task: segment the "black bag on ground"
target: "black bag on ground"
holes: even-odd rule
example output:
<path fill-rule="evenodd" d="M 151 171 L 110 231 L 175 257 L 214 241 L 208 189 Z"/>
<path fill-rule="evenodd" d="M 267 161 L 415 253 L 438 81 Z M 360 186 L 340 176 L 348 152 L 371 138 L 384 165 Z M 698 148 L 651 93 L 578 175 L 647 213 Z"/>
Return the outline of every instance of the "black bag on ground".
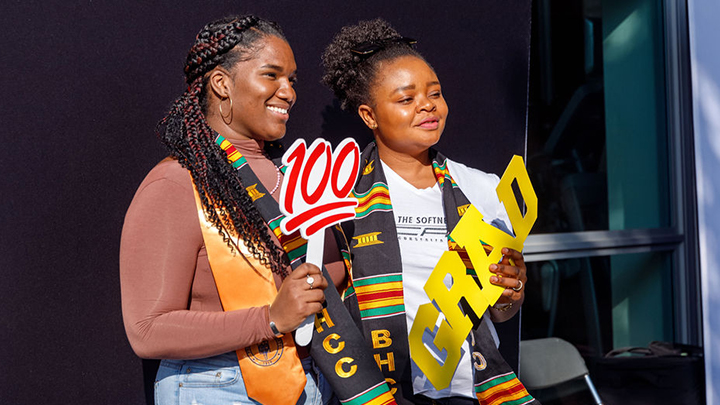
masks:
<path fill-rule="evenodd" d="M 700 347 L 663 342 L 651 342 L 647 348 L 635 347 L 622 348 L 611 351 L 603 358 L 597 359 L 594 365 L 595 371 L 592 376 L 605 405 L 632 405 L 637 404 L 686 405 L 705 404 L 704 363 Z"/>

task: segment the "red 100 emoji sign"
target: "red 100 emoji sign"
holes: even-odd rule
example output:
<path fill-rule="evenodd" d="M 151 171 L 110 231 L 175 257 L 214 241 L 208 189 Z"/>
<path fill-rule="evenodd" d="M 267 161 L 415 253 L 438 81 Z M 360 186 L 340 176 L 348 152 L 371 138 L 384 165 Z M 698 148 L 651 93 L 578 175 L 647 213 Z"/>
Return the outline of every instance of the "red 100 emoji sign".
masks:
<path fill-rule="evenodd" d="M 302 236 L 306 239 L 325 228 L 340 222 L 354 218 L 357 199 L 348 197 L 357 179 L 360 159 L 359 147 L 353 139 L 347 138 L 341 142 L 333 153 L 330 143 L 322 139 L 317 139 L 308 147 L 303 139 L 297 139 L 283 156 L 282 163 L 289 168 L 285 171 L 280 197 L 280 209 L 285 216 L 280 225 L 281 231 L 287 235 L 299 230 Z"/>

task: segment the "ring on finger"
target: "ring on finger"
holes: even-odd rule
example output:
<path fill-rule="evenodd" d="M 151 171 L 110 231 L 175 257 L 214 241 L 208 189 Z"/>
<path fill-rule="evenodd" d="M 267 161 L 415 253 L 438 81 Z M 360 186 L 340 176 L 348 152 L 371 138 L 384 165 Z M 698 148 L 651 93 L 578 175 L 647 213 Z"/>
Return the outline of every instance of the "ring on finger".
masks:
<path fill-rule="evenodd" d="M 310 286 L 310 290 L 312 290 L 314 286 L 313 284 L 315 280 L 314 279 L 312 276 L 308 275 L 306 275 L 306 281 L 309 286 Z"/>
<path fill-rule="evenodd" d="M 523 283 L 522 281 L 518 279 L 518 285 L 515 287 L 511 289 L 514 291 L 519 292 L 521 291 L 523 287 Z"/>

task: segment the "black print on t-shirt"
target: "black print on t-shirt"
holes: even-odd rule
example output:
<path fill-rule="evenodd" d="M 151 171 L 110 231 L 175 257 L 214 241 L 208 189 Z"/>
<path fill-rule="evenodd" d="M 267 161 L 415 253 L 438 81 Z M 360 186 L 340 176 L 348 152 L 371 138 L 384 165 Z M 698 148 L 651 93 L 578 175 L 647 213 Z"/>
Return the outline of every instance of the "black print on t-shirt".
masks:
<path fill-rule="evenodd" d="M 443 217 L 429 216 L 398 216 L 396 225 L 398 237 L 398 240 L 427 241 L 428 242 L 444 242 L 446 235 L 446 219 Z"/>

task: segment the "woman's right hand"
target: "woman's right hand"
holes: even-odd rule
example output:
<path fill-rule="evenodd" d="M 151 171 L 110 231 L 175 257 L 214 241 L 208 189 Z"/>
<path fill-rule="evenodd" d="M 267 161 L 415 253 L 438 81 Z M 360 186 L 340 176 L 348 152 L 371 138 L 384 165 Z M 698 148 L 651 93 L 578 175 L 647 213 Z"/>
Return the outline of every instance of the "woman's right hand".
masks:
<path fill-rule="evenodd" d="M 269 308 L 269 320 L 274 322 L 279 332 L 288 333 L 294 331 L 309 315 L 321 312 L 325 298 L 323 290 L 329 285 L 317 266 L 305 262 L 289 274 L 284 280 L 275 299 Z M 308 277 L 312 277 L 313 281 L 312 286 L 308 283 Z"/>

